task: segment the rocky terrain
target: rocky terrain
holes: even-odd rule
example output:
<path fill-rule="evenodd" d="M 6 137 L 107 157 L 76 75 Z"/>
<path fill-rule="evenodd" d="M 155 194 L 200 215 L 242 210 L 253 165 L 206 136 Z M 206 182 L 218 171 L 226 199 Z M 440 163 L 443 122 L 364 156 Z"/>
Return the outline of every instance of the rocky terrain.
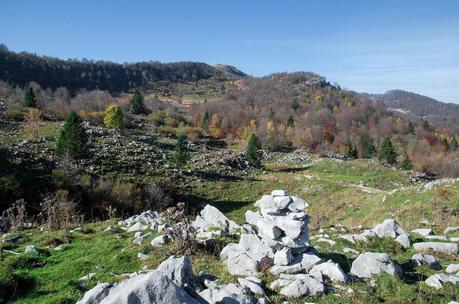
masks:
<path fill-rule="evenodd" d="M 414 224 L 417 228 L 406 232 L 395 219 L 387 219 L 371 228 L 347 227 L 339 223 L 310 230 L 309 223 L 312 219 L 309 213 L 310 203 L 283 190 L 274 190 L 268 195 L 263 195 L 245 212 L 244 221 L 238 223 L 229 218 L 213 205 L 206 205 L 190 222 L 182 215 L 182 205 L 163 212 L 147 211 L 117 222 L 111 221 L 70 230 L 66 244 L 55 240 L 63 238 L 47 231 L 3 234 L 2 239 L 2 255 L 7 255 L 7 265 L 29 264 L 31 268 L 39 271 L 53 266 L 53 262 L 45 260 L 78 250 L 78 239 L 83 238 L 87 243 L 91 239 L 106 238 L 108 252 L 93 266 L 81 268 L 91 270 L 79 278 L 73 278 L 74 290 L 79 291 L 78 304 L 116 303 L 295 303 L 299 300 L 321 303 L 343 302 L 362 303 L 367 301 L 453 303 L 458 300 L 459 272 L 458 246 L 459 226 L 448 226 L 437 235 L 438 227 L 426 221 Z M 135 262 L 127 273 L 110 272 L 109 259 L 118 260 L 116 252 L 129 254 Z M 174 250 L 183 243 L 192 250 L 184 254 Z M 112 247 L 110 239 L 116 241 L 116 247 Z M 51 302 L 56 302 L 56 298 L 47 298 Z M 76 262 L 82 258 L 74 256 Z"/>

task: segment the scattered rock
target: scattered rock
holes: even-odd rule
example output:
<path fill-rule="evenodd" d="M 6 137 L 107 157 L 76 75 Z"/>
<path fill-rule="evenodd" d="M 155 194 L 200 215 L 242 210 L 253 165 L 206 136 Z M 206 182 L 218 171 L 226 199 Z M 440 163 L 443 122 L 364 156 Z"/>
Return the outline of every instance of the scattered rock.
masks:
<path fill-rule="evenodd" d="M 96 304 L 101 303 L 102 300 L 107 297 L 113 285 L 106 283 L 102 283 L 97 285 L 89 291 L 85 293 L 84 297 L 79 301 L 75 304 Z"/>
<path fill-rule="evenodd" d="M 445 270 L 447 274 L 458 273 L 459 271 L 459 264 L 451 264 L 447 266 Z"/>
<path fill-rule="evenodd" d="M 370 278 L 376 274 L 387 273 L 391 275 L 395 275 L 401 277 L 402 273 L 402 269 L 395 263 L 387 253 L 374 253 L 368 252 L 366 253 L 360 254 L 352 264 L 351 273 L 358 277 L 365 278 Z"/>
<path fill-rule="evenodd" d="M 38 254 L 38 251 L 35 246 L 31 245 L 29 245 L 26 247 L 24 252 L 27 253 Z"/>
<path fill-rule="evenodd" d="M 441 273 L 439 274 L 435 274 L 426 279 L 425 282 L 428 286 L 438 289 L 439 289 L 443 288 L 443 284 L 446 283 L 451 283 L 455 285 L 459 282 L 459 276 L 453 275 L 448 275 Z"/>
<path fill-rule="evenodd" d="M 315 265 L 310 271 L 309 274 L 314 277 L 319 279 L 321 281 L 327 280 L 332 281 L 338 281 L 348 283 L 350 280 L 349 276 L 344 272 L 338 264 L 331 261 L 326 262 Z"/>
<path fill-rule="evenodd" d="M 420 229 L 415 229 L 411 231 L 411 232 L 419 235 L 424 237 L 429 235 L 432 234 L 432 229 L 424 228 L 418 228 Z"/>
<path fill-rule="evenodd" d="M 443 234 L 445 235 L 449 233 L 456 232 L 454 231 L 459 231 L 459 226 L 455 226 L 451 227 L 447 227 L 444 231 Z"/>
<path fill-rule="evenodd" d="M 244 287 L 248 288 L 251 292 L 257 295 L 265 295 L 265 292 L 261 285 L 262 285 L 262 281 L 259 279 L 255 277 L 251 276 L 251 277 L 242 278 L 238 278 L 238 281 L 241 286 Z"/>
<path fill-rule="evenodd" d="M 440 242 L 422 242 L 418 243 L 414 243 L 413 246 L 415 250 L 420 251 L 431 251 L 438 252 L 446 254 L 453 255 L 457 254 L 458 250 L 458 244 L 454 243 Z"/>
<path fill-rule="evenodd" d="M 436 260 L 434 256 L 426 254 L 420 253 L 416 253 L 418 254 L 414 254 L 411 259 L 416 266 L 419 266 L 423 264 L 427 264 L 430 267 L 436 270 L 442 269 L 440 263 Z"/>

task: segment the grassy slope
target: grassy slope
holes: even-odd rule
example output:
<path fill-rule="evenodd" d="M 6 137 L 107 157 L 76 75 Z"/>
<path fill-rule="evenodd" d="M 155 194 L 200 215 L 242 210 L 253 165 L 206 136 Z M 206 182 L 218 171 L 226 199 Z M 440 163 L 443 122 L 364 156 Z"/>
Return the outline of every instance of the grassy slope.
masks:
<path fill-rule="evenodd" d="M 268 193 L 275 188 L 287 189 L 290 193 L 307 199 L 311 205 L 309 209 L 313 227 L 327 227 L 340 222 L 350 227 L 360 224 L 368 227 L 393 215 L 406 229 L 419 228 L 419 220 L 426 219 L 439 225 L 435 230 L 440 234 L 445 225 L 458 224 L 457 213 L 459 209 L 459 183 L 440 187 L 430 191 L 418 191 L 421 185 L 410 183 L 404 173 L 380 166 L 376 163 L 359 160 L 346 163 L 340 163 L 328 160 L 316 160 L 307 165 L 295 164 L 278 164 L 274 160 L 267 164 L 265 170 L 257 172 L 245 180 L 203 181 L 200 188 L 192 191 L 193 200 L 214 204 L 229 216 L 239 222 L 243 222 L 245 210 L 252 208 L 252 203 L 264 193 Z M 74 303 L 85 291 L 78 287 L 77 279 L 91 272 L 97 272 L 96 276 L 87 283 L 89 287 L 94 286 L 98 280 L 113 282 L 122 278 L 121 274 L 135 271 L 145 267 L 152 268 L 176 251 L 171 246 L 160 249 L 152 249 L 149 243 L 153 235 L 140 247 L 132 244 L 133 234 L 104 232 L 110 223 L 103 222 L 85 226 L 82 232 L 69 233 L 59 232 L 48 233 L 36 230 L 21 232 L 26 241 L 20 245 L 3 245 L 3 249 L 22 253 L 26 245 L 33 244 L 44 251 L 37 262 L 28 255 L 14 255 L 3 251 L 0 256 L 0 265 L 4 275 L 0 271 L 0 285 L 9 274 L 14 273 L 29 280 L 19 287 L 24 295 L 14 303 Z M 349 295 L 344 291 L 338 291 L 341 297 L 331 294 L 319 299 L 308 299 L 315 302 L 332 303 L 376 303 L 382 301 L 393 303 L 419 302 L 444 303 L 458 297 L 459 287 L 446 286 L 443 291 L 435 291 L 421 282 L 404 282 L 388 276 L 381 276 L 377 279 L 378 287 L 371 287 L 367 284 L 356 282 L 351 285 L 355 294 Z M 414 254 L 412 250 L 404 251 L 391 241 L 386 240 L 363 244 L 352 245 L 334 237 L 337 243 L 332 249 L 321 243 L 316 245 L 323 256 L 339 262 L 343 268 L 348 268 L 352 261 L 351 255 L 330 254 L 329 250 L 340 252 L 343 247 L 352 247 L 360 251 L 384 251 L 392 255 L 402 266 Z M 215 256 L 201 251 L 192 256 L 195 273 L 203 272 L 218 275 L 223 283 L 235 280 Z M 365 193 L 357 187 L 362 182 L 367 187 L 381 190 L 373 194 Z M 140 263 L 136 254 L 141 251 L 150 254 L 151 259 Z M 433 271 L 425 267 L 416 269 L 417 274 L 432 275 Z M 439 257 L 443 266 L 459 260 L 448 257 Z M 53 248 L 60 243 L 68 244 L 68 249 L 56 252 Z M 392 194 L 384 192 L 399 188 L 404 188 Z M 272 296 L 274 302 L 281 301 L 279 297 Z M 272 277 L 263 277 L 268 284 Z M 408 272 L 415 272 L 405 267 Z"/>

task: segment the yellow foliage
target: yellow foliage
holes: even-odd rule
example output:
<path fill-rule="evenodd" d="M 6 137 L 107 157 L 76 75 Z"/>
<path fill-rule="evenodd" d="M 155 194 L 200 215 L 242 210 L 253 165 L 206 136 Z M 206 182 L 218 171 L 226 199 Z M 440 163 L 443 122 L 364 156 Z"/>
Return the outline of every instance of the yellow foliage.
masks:
<path fill-rule="evenodd" d="M 276 131 L 276 127 L 273 121 L 271 120 L 267 122 L 267 126 L 266 127 L 269 135 L 274 135 Z"/>

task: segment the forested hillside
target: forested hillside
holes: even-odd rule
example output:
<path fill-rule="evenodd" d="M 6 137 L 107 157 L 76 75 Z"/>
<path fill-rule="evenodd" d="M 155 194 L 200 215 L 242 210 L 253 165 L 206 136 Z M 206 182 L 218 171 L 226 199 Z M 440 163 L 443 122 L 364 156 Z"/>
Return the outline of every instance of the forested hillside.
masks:
<path fill-rule="evenodd" d="M 46 56 L 39 56 L 25 52 L 17 53 L 9 51 L 3 44 L 0 48 L 0 80 L 21 86 L 27 85 L 31 81 L 38 83 L 41 87 L 55 89 L 63 86 L 73 93 L 81 89 L 90 90 L 105 90 L 116 93 L 144 87 L 150 82 L 181 82 L 194 81 L 213 78 L 222 79 L 235 78 L 245 76 L 245 74 L 233 67 L 227 67 L 222 65 L 214 67 L 207 64 L 194 62 L 161 63 L 157 62 L 141 62 L 125 64 L 121 64 L 105 61 L 76 60 L 72 59 L 64 60 Z"/>

